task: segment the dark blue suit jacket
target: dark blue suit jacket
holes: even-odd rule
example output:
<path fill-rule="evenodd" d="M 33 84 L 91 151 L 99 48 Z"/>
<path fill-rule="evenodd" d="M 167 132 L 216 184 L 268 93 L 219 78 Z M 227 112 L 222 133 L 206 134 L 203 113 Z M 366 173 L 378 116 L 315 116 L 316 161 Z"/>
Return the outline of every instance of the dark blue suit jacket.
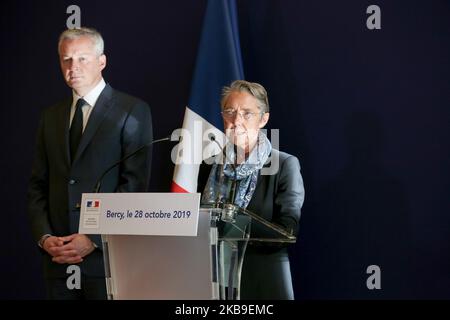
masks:
<path fill-rule="evenodd" d="M 106 85 L 90 115 L 74 159 L 70 159 L 69 142 L 69 131 L 71 98 L 64 101 L 43 111 L 37 134 L 36 147 L 28 195 L 28 206 L 34 240 L 38 241 L 45 234 L 64 236 L 78 232 L 81 196 L 85 192 L 92 192 L 96 181 L 107 168 L 142 145 L 152 140 L 152 123 L 150 109 L 146 103 L 136 98 L 115 90 Z M 151 149 L 142 152 L 124 162 L 104 177 L 100 192 L 143 192 L 147 190 L 150 175 L 151 159 Z M 104 272 L 100 236 L 89 236 L 100 247 L 85 258 L 80 265 L 82 273 L 89 276 L 102 276 Z M 54 264 L 49 255 L 44 252 L 44 269 L 47 277 L 58 277 L 66 275 L 67 265 Z"/>

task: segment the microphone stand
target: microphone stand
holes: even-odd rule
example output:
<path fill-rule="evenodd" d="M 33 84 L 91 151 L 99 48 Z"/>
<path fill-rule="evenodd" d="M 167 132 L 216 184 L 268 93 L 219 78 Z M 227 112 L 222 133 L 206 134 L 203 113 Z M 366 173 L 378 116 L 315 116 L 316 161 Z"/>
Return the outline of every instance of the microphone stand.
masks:
<path fill-rule="evenodd" d="M 106 174 L 108 173 L 114 168 L 120 164 L 124 161 L 130 158 L 138 153 L 145 148 L 146 148 L 158 142 L 170 140 L 171 136 L 167 136 L 169 137 L 162 138 L 143 145 L 131 153 L 127 155 L 106 169 L 97 181 L 94 188 L 93 193 L 99 193 L 101 185 L 101 183 Z"/>
<path fill-rule="evenodd" d="M 237 169 L 236 171 L 237 163 L 237 154 L 238 150 L 236 145 L 233 145 L 234 151 L 234 157 L 233 162 L 231 165 L 233 169 L 234 177 L 231 187 L 230 191 L 230 195 L 227 199 L 225 203 L 220 203 L 219 207 L 219 199 L 217 195 L 216 202 L 215 206 L 222 209 L 221 214 L 221 220 L 228 223 L 236 223 L 236 216 L 240 208 L 236 205 L 234 203 L 235 198 L 236 194 L 237 184 Z M 226 163 L 227 158 L 227 151 L 225 147 L 225 149 L 218 143 L 214 134 L 210 134 L 209 139 L 217 144 L 222 152 L 224 156 L 225 161 L 223 161 L 222 168 L 222 176 L 223 174 L 223 169 Z M 220 187 L 224 181 L 220 181 L 219 183 Z"/>
<path fill-rule="evenodd" d="M 233 162 L 231 165 L 233 169 L 234 177 L 233 181 L 231 186 L 230 195 L 227 200 L 223 207 L 221 219 L 225 222 L 232 223 L 236 223 L 236 217 L 239 207 L 234 204 L 236 194 L 237 184 L 237 172 L 236 168 L 237 164 L 237 154 L 238 150 L 236 146 L 237 145 L 233 145 L 234 157 Z M 226 155 L 224 159 L 227 159 Z"/>

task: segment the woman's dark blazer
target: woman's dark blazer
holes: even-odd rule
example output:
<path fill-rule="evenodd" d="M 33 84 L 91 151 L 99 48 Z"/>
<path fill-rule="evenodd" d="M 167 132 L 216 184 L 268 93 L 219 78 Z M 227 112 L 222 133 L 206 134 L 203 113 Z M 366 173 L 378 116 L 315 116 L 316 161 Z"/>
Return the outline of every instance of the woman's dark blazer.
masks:
<path fill-rule="evenodd" d="M 279 225 L 297 234 L 301 210 L 304 198 L 304 190 L 303 181 L 300 171 L 300 165 L 298 160 L 295 156 L 273 149 L 268 161 L 263 169 L 273 172 L 264 175 L 259 172 L 256 188 L 247 209 L 269 221 Z M 258 242 L 249 242 L 245 256 L 243 265 L 241 283 L 241 299 L 294 299 L 287 247 L 283 245 Z M 198 182 L 198 192 L 203 192 L 212 166 L 202 162 L 200 168 Z M 252 227 L 252 237 L 263 236 L 261 228 Z M 207 163 L 214 162 L 209 159 Z M 278 162 L 278 170 L 275 169 Z"/>

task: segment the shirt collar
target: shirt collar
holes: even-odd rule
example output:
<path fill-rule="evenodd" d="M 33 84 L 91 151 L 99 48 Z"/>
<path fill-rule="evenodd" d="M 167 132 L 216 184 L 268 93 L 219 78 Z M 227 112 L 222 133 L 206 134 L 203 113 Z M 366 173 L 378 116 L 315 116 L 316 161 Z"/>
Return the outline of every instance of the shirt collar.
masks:
<path fill-rule="evenodd" d="M 103 78 L 102 78 L 96 86 L 87 94 L 83 97 L 82 97 L 78 95 L 73 91 L 73 105 L 79 100 L 77 99 L 83 98 L 90 106 L 94 107 L 96 102 L 104 88 L 105 88 L 106 84 Z"/>

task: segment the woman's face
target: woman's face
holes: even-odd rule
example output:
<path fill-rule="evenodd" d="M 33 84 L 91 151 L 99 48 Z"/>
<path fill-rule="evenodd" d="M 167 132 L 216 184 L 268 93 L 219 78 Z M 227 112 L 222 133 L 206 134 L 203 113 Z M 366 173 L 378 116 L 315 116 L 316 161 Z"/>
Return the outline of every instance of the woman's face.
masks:
<path fill-rule="evenodd" d="M 252 95 L 246 92 L 235 92 L 230 93 L 224 104 L 222 112 L 224 123 L 224 128 L 227 136 L 235 145 L 244 150 L 246 154 L 250 152 L 256 144 L 259 130 L 265 126 L 269 118 L 269 113 L 262 114 L 261 110 L 258 108 L 257 101 Z"/>

